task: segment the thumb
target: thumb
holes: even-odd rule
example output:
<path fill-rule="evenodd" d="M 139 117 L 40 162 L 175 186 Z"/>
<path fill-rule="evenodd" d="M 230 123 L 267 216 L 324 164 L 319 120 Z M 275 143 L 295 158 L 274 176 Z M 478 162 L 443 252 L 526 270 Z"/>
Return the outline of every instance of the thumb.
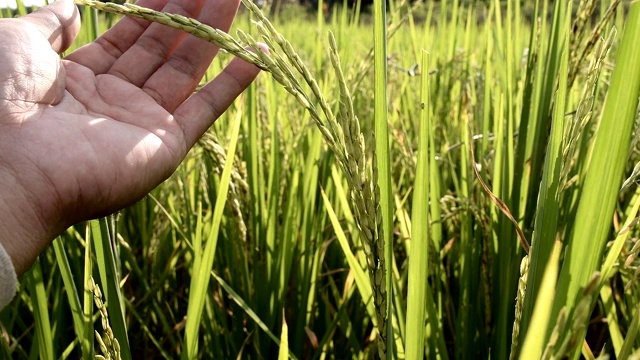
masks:
<path fill-rule="evenodd" d="M 72 0 L 59 0 L 52 4 L 43 7 L 32 13 L 22 17 L 20 19 L 31 23 L 36 26 L 39 30 L 48 40 L 53 50 L 60 53 L 67 49 L 72 43 L 79 31 L 80 27 L 80 18 L 78 10 Z"/>

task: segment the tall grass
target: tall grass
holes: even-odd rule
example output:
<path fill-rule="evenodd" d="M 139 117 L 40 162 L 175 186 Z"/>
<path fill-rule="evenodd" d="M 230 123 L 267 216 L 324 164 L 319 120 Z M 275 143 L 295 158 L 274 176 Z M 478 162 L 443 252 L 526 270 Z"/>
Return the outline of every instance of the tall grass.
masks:
<path fill-rule="evenodd" d="M 637 352 L 639 319 L 638 200 L 640 53 L 634 43 L 640 36 L 640 2 L 592 1 L 527 3 L 494 1 L 482 4 L 445 0 L 435 4 L 374 3 L 373 35 L 366 15 L 336 6 L 328 20 L 289 5 L 271 22 L 249 3 L 236 22 L 234 36 L 216 32 L 190 20 L 129 7 L 85 3 L 107 10 L 141 16 L 192 32 L 268 71 L 216 123 L 169 180 L 136 204 L 107 219 L 74 226 L 58 238 L 23 279 L 15 301 L 0 313 L 3 330 L 0 351 L 7 358 L 69 358 L 117 355 L 122 358 L 390 358 L 595 358 L 606 353 L 623 359 Z M 83 7 L 85 26 L 74 47 L 92 40 L 118 18 Z M 257 50 L 254 38 L 269 43 L 272 54 L 244 51 L 245 44 Z M 223 54 L 213 62 L 205 80 L 215 75 L 230 58 Z"/>

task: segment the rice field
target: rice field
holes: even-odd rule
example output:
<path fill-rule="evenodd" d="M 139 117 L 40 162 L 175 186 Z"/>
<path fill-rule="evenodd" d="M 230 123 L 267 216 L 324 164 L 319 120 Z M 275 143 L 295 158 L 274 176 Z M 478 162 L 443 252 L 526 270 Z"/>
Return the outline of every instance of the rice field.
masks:
<path fill-rule="evenodd" d="M 108 217 L 75 225 L 59 237 L 20 281 L 18 296 L 0 314 L 0 359 L 126 359 L 371 359 L 473 359 L 640 358 L 640 275 L 638 212 L 640 205 L 640 46 L 640 1 L 505 1 L 375 2 L 370 8 L 333 6 L 323 13 L 288 5 L 267 16 L 246 0 L 228 36 L 188 20 L 129 6 L 120 7 L 80 0 L 84 26 L 73 48 L 92 41 L 121 17 L 108 11 L 149 18 L 205 37 L 226 50 L 213 63 L 203 83 L 214 77 L 235 53 L 266 70 L 197 144 L 171 178 L 134 205 Z M 257 41 L 269 44 L 270 54 L 255 50 Z M 18 0 L 17 13 L 27 12 Z"/>

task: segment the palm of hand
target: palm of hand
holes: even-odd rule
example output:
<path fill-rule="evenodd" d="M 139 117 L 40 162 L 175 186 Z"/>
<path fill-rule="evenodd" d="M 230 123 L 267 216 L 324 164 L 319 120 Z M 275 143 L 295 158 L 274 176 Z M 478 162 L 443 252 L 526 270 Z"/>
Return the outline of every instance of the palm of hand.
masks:
<path fill-rule="evenodd" d="M 48 200 L 45 194 L 38 194 L 49 206 L 56 205 L 50 210 L 75 208 L 73 212 L 80 217 L 71 222 L 110 213 L 138 199 L 170 175 L 188 151 L 182 129 L 172 115 L 141 89 L 115 76 L 107 74 L 95 75 L 88 69 L 80 64 L 64 61 L 66 84 L 61 102 L 55 106 L 36 105 L 32 114 L 25 116 L 19 126 L 13 126 L 14 131 L 20 131 L 16 155 L 22 157 L 14 162 L 33 165 L 33 173 L 42 175 L 42 183 L 36 188 L 56 197 Z"/>
<path fill-rule="evenodd" d="M 204 45 L 172 30 L 126 18 L 95 43 L 80 49 L 62 61 L 54 50 L 66 49 L 75 29 L 71 26 L 70 34 L 52 32 L 47 39 L 46 30 L 15 20 L 0 29 L 0 38 L 11 39 L 0 44 L 0 103 L 0 193 L 11 194 L 0 200 L 0 215 L 9 215 L 2 206 L 16 202 L 17 237 L 28 235 L 24 228 L 36 226 L 40 237 L 31 245 L 38 253 L 56 235 L 75 222 L 110 213 L 139 199 L 169 176 L 201 135 L 230 103 L 255 77 L 258 70 L 245 63 L 236 60 L 216 79 L 195 95 L 190 96 L 217 50 L 211 46 L 193 52 Z M 191 16 L 216 10 L 216 15 L 210 21 L 224 29 L 229 27 L 238 2 L 192 1 L 141 0 L 143 6 L 171 8 Z M 14 262 L 18 274 L 25 270 L 35 257 Z M 63 2 L 53 6 L 69 6 L 71 1 Z"/>

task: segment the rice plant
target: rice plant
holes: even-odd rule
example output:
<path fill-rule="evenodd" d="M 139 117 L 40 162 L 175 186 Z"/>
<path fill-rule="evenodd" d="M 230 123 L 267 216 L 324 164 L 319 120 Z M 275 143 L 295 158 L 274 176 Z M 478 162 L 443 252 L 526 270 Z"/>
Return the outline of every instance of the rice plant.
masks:
<path fill-rule="evenodd" d="M 1 313 L 1 358 L 293 358 L 441 358 L 560 358 L 633 357 L 638 355 L 639 299 L 638 194 L 640 65 L 640 1 L 472 2 L 445 0 L 435 3 L 374 1 L 370 18 L 345 6 L 334 6 L 327 16 L 307 14 L 297 6 L 286 6 L 270 20 L 249 0 L 235 22 L 235 32 L 225 33 L 183 16 L 150 10 L 136 5 L 77 0 L 83 13 L 84 29 L 74 47 L 94 40 L 121 16 L 133 16 L 167 25 L 214 43 L 226 52 L 215 60 L 203 82 L 215 75 L 232 55 L 261 67 L 265 73 L 214 125 L 171 178 L 138 203 L 107 218 L 76 225 L 60 236 L 21 280 L 17 298 Z M 17 14 L 28 11 L 18 2 Z"/>

